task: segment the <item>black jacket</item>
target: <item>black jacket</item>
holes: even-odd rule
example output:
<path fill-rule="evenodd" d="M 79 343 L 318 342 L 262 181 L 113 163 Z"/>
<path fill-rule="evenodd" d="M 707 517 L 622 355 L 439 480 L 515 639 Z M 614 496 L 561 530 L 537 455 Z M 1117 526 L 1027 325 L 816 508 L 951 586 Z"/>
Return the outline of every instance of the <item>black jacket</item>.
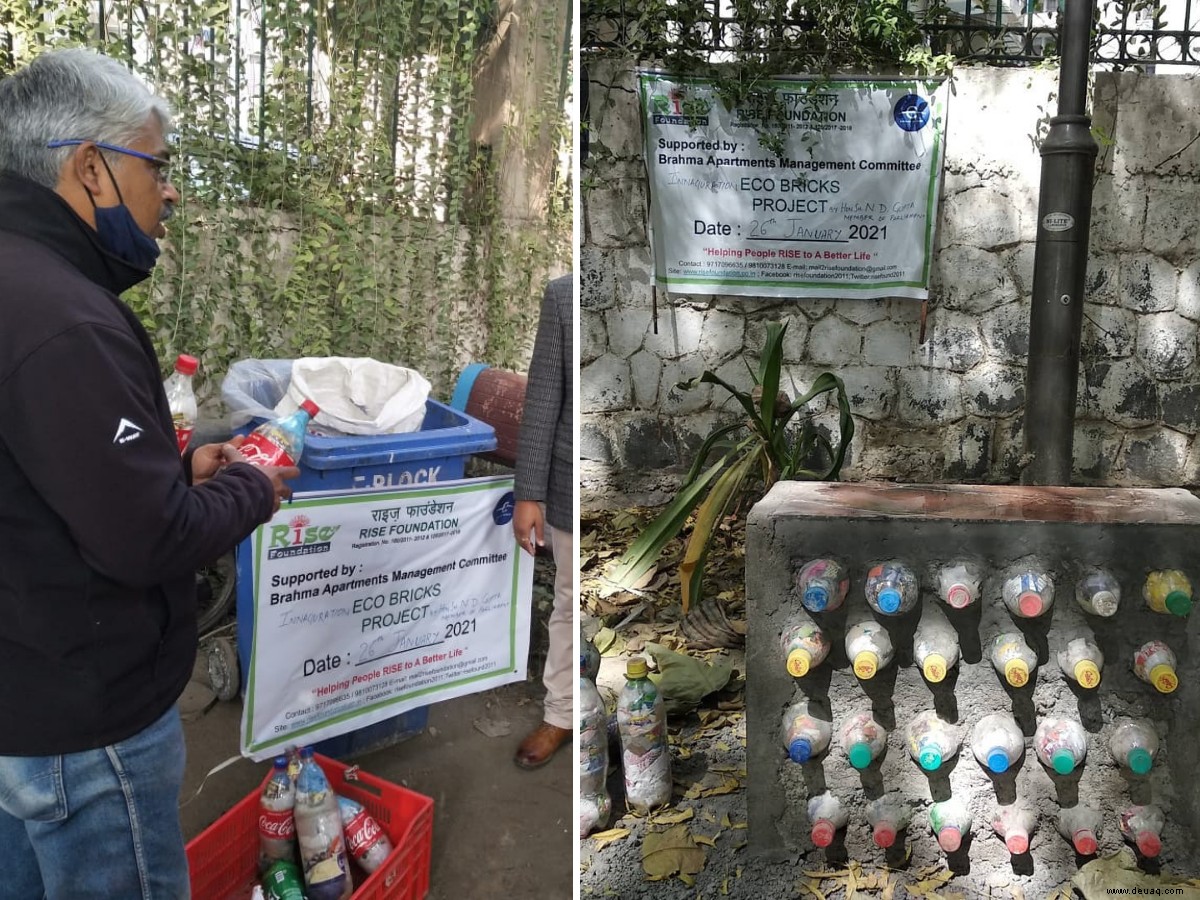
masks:
<path fill-rule="evenodd" d="M 271 514 L 273 493 L 269 479 L 249 465 L 235 464 L 200 487 L 192 488 L 178 452 L 158 361 L 145 330 L 117 295 L 143 277 L 100 246 L 92 229 L 54 192 L 10 174 L 0 174 L 0 755 L 49 755 L 93 749 L 131 737 L 158 719 L 176 701 L 190 677 L 196 653 L 195 570 L 231 548 Z"/>

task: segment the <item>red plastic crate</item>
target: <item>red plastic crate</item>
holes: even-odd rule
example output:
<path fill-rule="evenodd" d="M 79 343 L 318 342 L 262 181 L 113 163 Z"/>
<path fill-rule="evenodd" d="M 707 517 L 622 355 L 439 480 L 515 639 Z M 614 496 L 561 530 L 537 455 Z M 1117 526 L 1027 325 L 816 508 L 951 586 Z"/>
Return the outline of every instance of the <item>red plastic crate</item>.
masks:
<path fill-rule="evenodd" d="M 350 867 L 357 879 L 353 900 L 423 900 L 428 893 L 432 844 L 433 799 L 358 770 L 351 781 L 346 779 L 348 765 L 318 754 L 314 756 L 336 793 L 361 803 L 379 823 L 393 844 L 393 852 L 377 871 L 360 882 L 364 875 L 354 863 Z M 261 785 L 186 845 L 193 900 L 242 900 L 248 898 L 257 879 L 258 839 L 258 807 Z"/>

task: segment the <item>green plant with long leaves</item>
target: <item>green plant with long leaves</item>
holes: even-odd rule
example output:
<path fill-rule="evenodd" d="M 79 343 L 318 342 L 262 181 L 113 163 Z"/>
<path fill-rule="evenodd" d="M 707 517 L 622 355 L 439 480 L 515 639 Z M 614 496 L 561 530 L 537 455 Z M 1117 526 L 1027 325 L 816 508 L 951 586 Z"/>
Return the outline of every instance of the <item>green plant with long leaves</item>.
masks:
<path fill-rule="evenodd" d="M 855 429 L 843 381 L 831 372 L 821 373 L 804 394 L 792 402 L 780 392 L 786 324 L 769 323 L 757 371 L 750 369 L 755 388 L 747 393 L 708 370 L 697 378 L 678 386 L 689 389 L 701 383 L 721 386 L 740 406 L 747 417 L 715 429 L 703 442 L 675 498 L 639 535 L 609 573 L 609 580 L 622 588 L 632 588 L 652 575 L 664 547 L 682 531 L 693 512 L 696 516 L 679 569 L 683 613 L 700 600 L 705 563 L 718 526 L 739 500 L 757 488 L 763 494 L 779 480 L 837 480 Z M 808 406 L 815 398 L 834 393 L 839 410 L 839 434 L 836 448 L 814 421 Z"/>

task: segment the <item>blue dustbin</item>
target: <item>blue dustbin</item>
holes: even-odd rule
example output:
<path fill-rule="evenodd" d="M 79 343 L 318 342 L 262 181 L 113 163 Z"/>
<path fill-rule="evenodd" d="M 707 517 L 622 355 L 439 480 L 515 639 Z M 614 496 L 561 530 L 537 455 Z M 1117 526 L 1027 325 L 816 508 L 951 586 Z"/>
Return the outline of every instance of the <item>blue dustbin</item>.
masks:
<path fill-rule="evenodd" d="M 426 414 L 420 431 L 399 434 L 335 437 L 307 435 L 300 465 L 301 475 L 290 483 L 295 491 L 362 490 L 461 479 L 469 455 L 493 451 L 497 444 L 493 427 L 429 398 L 426 402 Z M 317 752 L 335 758 L 347 758 L 394 744 L 419 734 L 426 726 L 429 707 L 421 707 L 344 735 L 314 744 Z M 237 640 L 239 660 L 243 674 L 248 673 L 254 618 L 251 538 L 245 539 L 237 549 Z M 255 419 L 236 432 L 246 434 L 263 421 Z"/>

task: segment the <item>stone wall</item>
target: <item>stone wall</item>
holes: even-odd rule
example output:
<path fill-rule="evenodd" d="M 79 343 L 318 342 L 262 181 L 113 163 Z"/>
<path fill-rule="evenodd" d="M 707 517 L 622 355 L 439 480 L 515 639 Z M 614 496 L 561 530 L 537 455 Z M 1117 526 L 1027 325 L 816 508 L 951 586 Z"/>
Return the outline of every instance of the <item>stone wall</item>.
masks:
<path fill-rule="evenodd" d="M 581 249 L 581 460 L 585 503 L 661 501 L 705 434 L 735 413 L 708 386 L 682 393 L 674 385 L 709 368 L 745 387 L 768 321 L 788 321 L 785 389 L 794 397 L 827 368 L 846 381 L 857 427 L 843 478 L 920 482 L 1015 482 L 1022 467 L 1024 384 L 1040 171 L 1036 137 L 1056 108 L 1057 72 L 967 68 L 956 73 L 949 108 L 945 169 L 925 338 L 919 342 L 921 302 L 906 300 L 768 300 L 659 294 L 654 314 L 646 223 L 648 211 L 633 72 L 591 65 L 591 146 L 583 181 L 583 237 Z M 1194 112 L 1200 105 L 1200 77 L 1097 74 L 1093 118 L 1101 146 L 1094 193 L 1075 443 L 1075 481 L 1087 485 L 1195 485 L 1200 481 L 1200 375 L 1197 341 L 1200 312 L 1200 149 Z M 836 430 L 836 414 L 824 408 L 819 417 Z"/>

